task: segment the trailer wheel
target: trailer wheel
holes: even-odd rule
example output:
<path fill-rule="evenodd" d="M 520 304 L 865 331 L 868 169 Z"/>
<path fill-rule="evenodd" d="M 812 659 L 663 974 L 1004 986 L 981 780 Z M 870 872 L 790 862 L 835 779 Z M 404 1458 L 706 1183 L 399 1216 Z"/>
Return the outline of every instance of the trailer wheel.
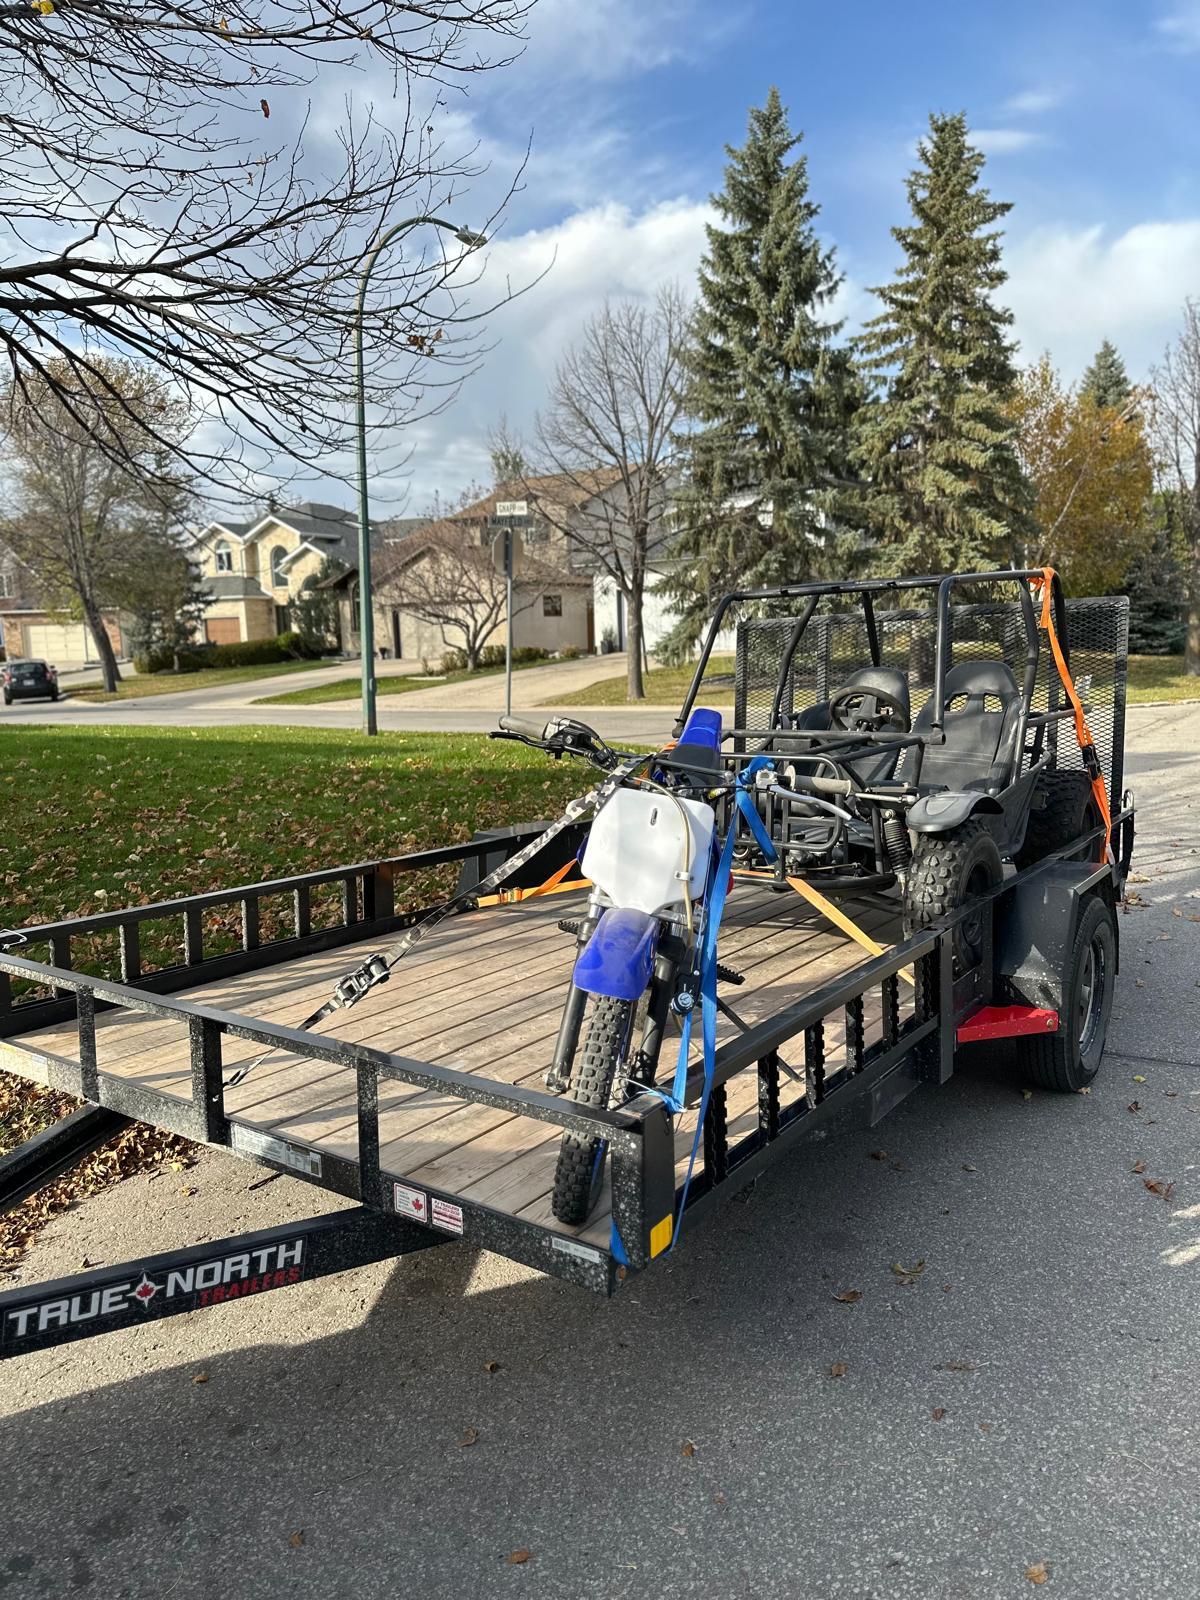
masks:
<path fill-rule="evenodd" d="M 1101 826 L 1103 822 L 1088 775 L 1078 771 L 1044 771 L 1038 774 L 1024 840 L 1015 860 L 1018 868 L 1024 868 L 1067 846 L 1084 834 Z"/>
<path fill-rule="evenodd" d="M 1031 1082 L 1040 1087 L 1059 1092 L 1076 1092 L 1094 1080 L 1102 1058 L 1113 997 L 1117 945 L 1114 912 L 1107 901 L 1094 893 L 1085 903 L 1063 975 L 1059 1030 L 1055 1034 L 1034 1035 L 1017 1041 L 1019 1066 Z"/>
<path fill-rule="evenodd" d="M 590 1108 L 607 1109 L 630 1029 L 631 1003 L 609 997 L 596 997 L 569 1092 L 572 1100 Z M 552 1212 L 558 1221 L 571 1225 L 583 1224 L 594 1206 L 602 1183 L 607 1141 L 563 1133 L 557 1162 L 552 1199 Z"/>
<path fill-rule="evenodd" d="M 976 818 L 945 834 L 918 835 L 906 883 L 904 899 L 905 929 L 910 934 L 930 925 L 980 897 L 1001 881 L 1003 869 L 998 844 L 985 823 Z M 981 902 L 972 913 L 959 922 L 954 929 L 954 952 L 957 969 L 968 970 L 982 958 L 984 939 L 984 910 Z"/>

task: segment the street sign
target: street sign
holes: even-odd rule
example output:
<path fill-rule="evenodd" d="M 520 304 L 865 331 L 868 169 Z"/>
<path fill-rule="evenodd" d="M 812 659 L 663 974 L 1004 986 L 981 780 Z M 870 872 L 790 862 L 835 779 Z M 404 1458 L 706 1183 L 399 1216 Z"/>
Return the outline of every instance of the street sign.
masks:
<path fill-rule="evenodd" d="M 492 550 L 495 571 L 503 577 L 520 571 L 522 562 L 522 543 L 519 531 L 509 528 L 500 530 L 492 537 Z"/>
<path fill-rule="evenodd" d="M 495 515 L 499 517 L 525 519 L 528 515 L 528 501 L 522 500 L 518 501 L 496 501 Z"/>

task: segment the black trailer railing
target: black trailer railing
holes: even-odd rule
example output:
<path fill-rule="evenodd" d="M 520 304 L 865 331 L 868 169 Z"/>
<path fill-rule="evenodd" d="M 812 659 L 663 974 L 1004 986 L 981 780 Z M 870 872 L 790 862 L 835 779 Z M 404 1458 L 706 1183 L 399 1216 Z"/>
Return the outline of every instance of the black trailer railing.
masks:
<path fill-rule="evenodd" d="M 404 878 L 446 866 L 460 866 L 460 887 L 476 882 L 504 856 L 541 832 L 545 824 L 531 823 L 504 830 L 503 844 L 494 831 L 457 844 L 407 854 L 51 922 L 14 930 L 26 946 L 48 946 L 52 968 L 72 970 L 73 950 L 90 937 L 116 931 L 120 982 L 153 993 L 166 993 L 404 929 L 429 915 L 429 906 L 396 911 L 397 888 Z M 61 994 L 13 995 L 10 975 L 0 968 L 0 1038 L 70 1019 L 75 1003 Z M 184 961 L 143 971 L 143 928 L 172 922 L 181 938 Z M 204 916 L 225 908 L 234 908 L 240 948 L 212 952 L 205 949 Z M 264 937 L 261 905 L 270 898 L 290 901 L 289 931 L 275 937 Z M 313 927 L 313 891 L 340 885 L 336 919 Z M 578 829 L 560 836 L 557 857 L 537 861 L 542 876 L 574 850 Z"/>

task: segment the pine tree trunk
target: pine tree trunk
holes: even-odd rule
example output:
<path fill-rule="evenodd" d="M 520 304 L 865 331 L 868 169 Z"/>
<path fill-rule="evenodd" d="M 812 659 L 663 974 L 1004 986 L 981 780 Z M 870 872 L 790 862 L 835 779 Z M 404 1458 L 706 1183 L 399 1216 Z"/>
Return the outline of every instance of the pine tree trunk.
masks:
<path fill-rule="evenodd" d="M 101 615 L 94 603 L 85 601 L 83 606 L 86 622 L 95 643 L 100 661 L 104 686 L 106 692 L 115 692 L 121 679 L 111 641 Z"/>
<path fill-rule="evenodd" d="M 627 701 L 641 700 L 645 698 L 643 671 L 643 596 L 640 591 L 627 595 Z"/>

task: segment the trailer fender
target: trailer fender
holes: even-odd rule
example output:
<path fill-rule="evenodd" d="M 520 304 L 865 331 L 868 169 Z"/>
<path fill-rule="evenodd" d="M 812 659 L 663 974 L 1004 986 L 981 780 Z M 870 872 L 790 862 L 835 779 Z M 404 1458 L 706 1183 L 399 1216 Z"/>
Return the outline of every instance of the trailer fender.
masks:
<path fill-rule="evenodd" d="M 1043 866 L 1017 876 L 1010 889 L 997 899 L 994 921 L 995 968 L 998 999 L 1057 1010 L 1061 1009 L 1063 976 L 1074 943 L 1082 906 L 1091 895 L 1100 895 L 1113 902 L 1112 874 L 1109 865 L 1054 859 Z"/>
<path fill-rule="evenodd" d="M 634 909 L 611 907 L 603 912 L 594 932 L 575 963 L 573 981 L 577 987 L 592 994 L 630 1001 L 637 1000 L 645 991 L 652 975 L 659 925 L 659 918 Z"/>
<path fill-rule="evenodd" d="M 917 800 L 907 813 L 906 824 L 911 831 L 924 834 L 944 833 L 958 827 L 974 815 L 984 813 L 992 815 L 1002 814 L 1003 808 L 996 798 L 985 793 L 947 791 L 926 796 Z"/>

